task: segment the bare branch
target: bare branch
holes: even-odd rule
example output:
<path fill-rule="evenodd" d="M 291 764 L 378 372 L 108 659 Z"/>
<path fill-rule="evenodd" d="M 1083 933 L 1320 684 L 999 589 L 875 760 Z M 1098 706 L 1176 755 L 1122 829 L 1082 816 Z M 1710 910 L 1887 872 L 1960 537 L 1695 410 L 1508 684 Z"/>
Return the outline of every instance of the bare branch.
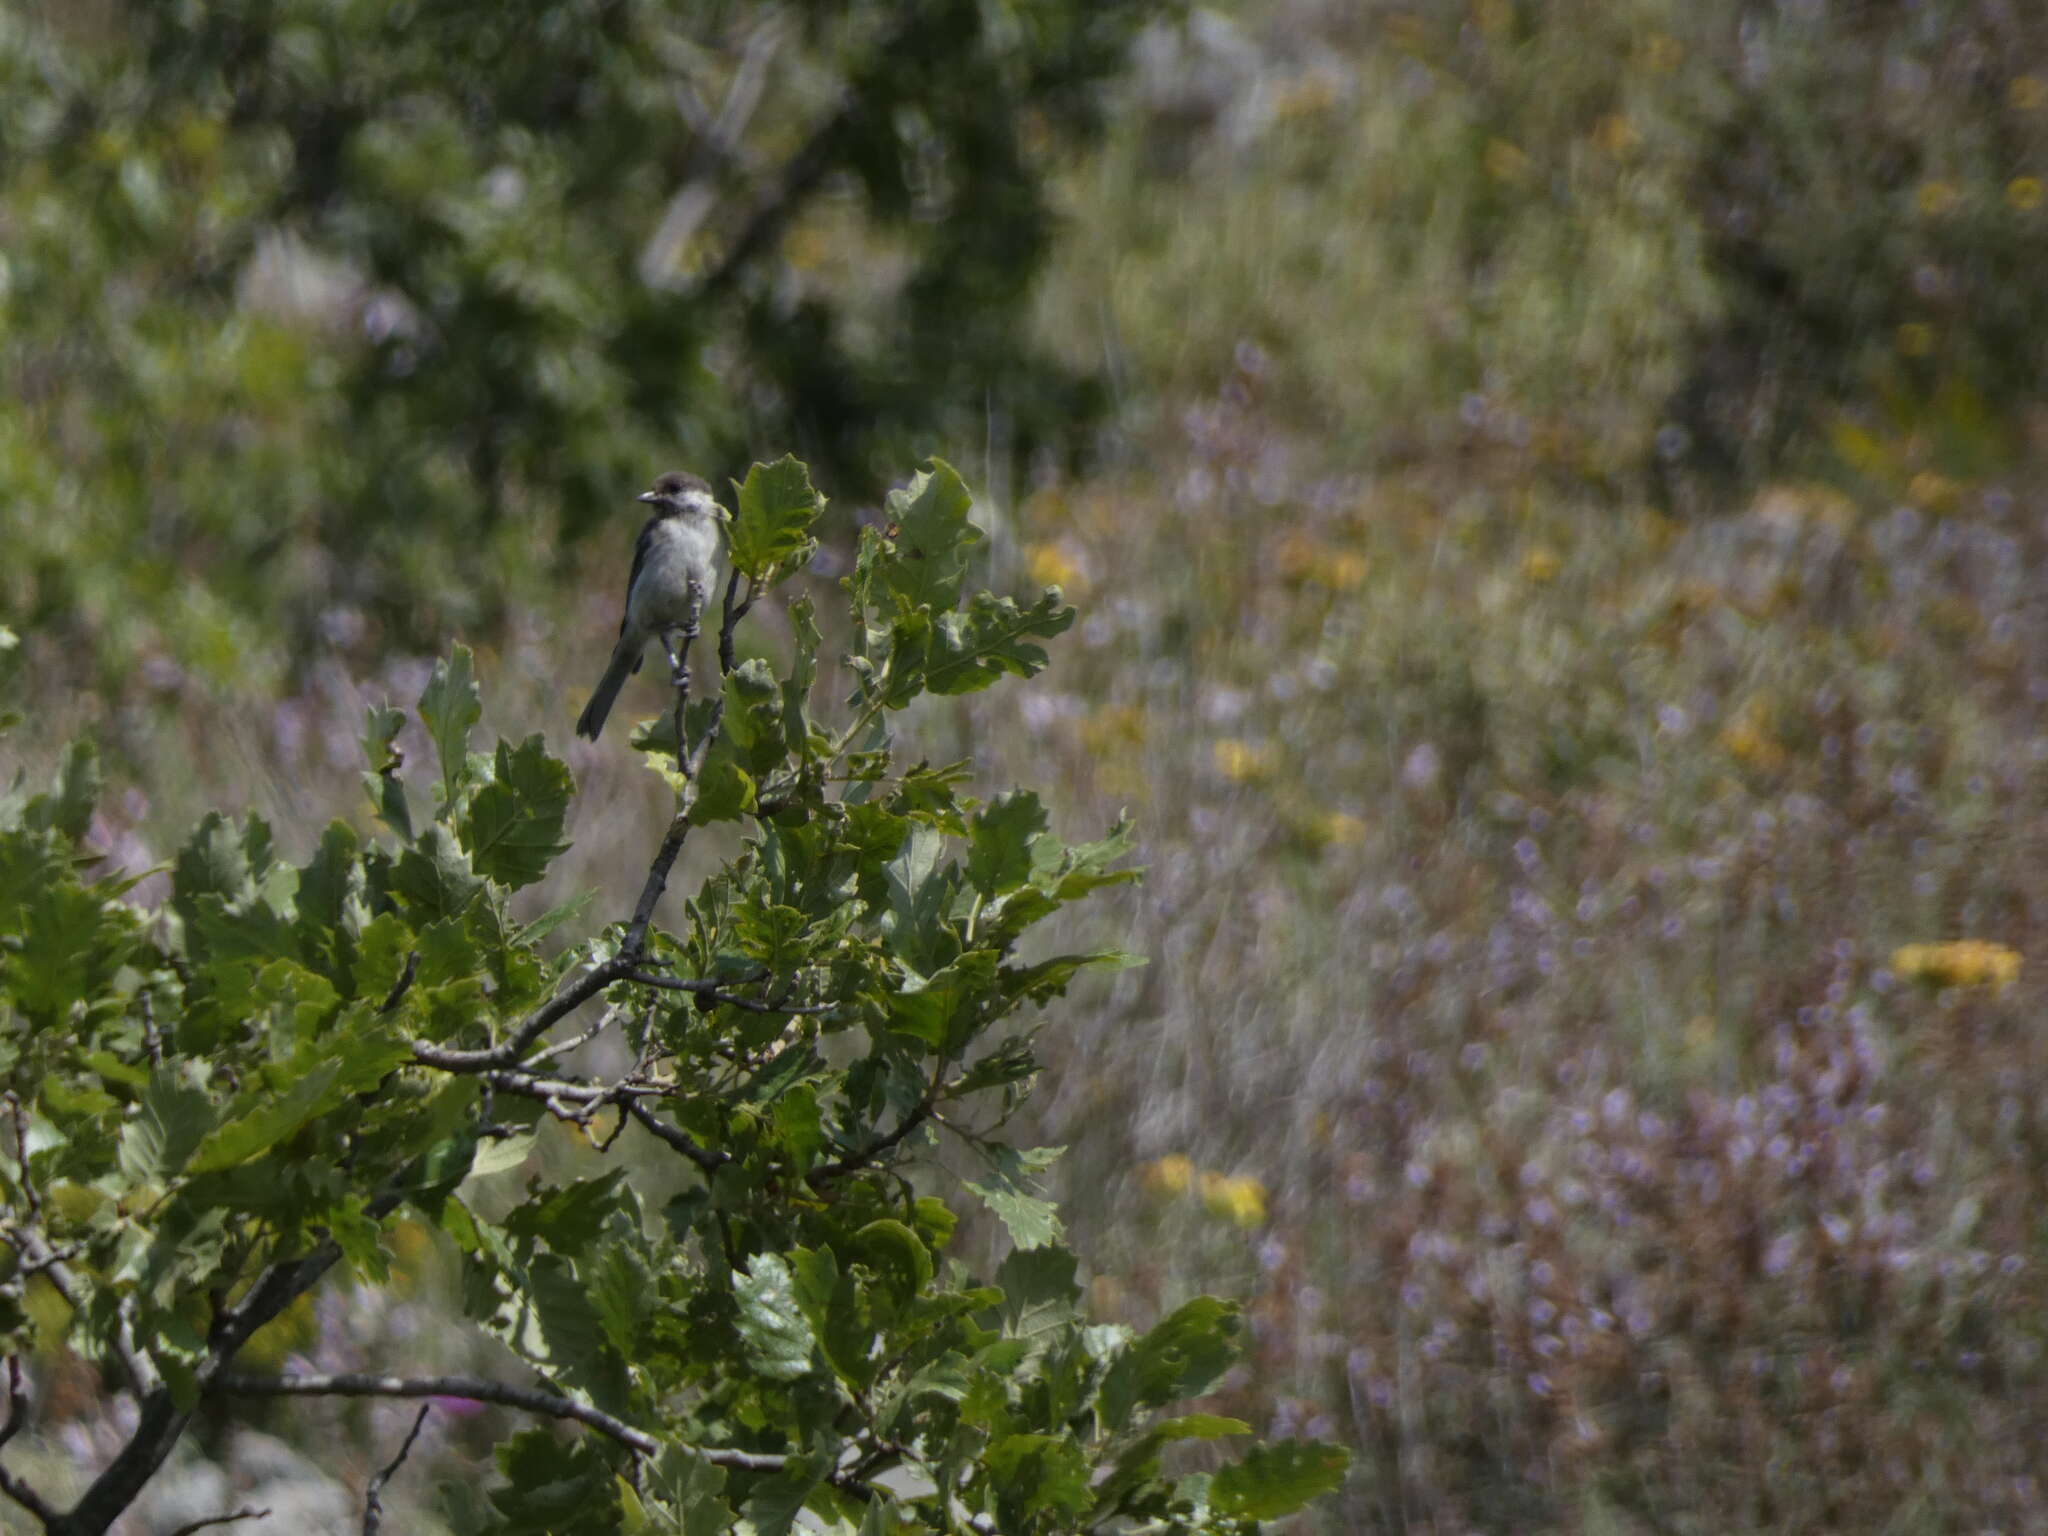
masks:
<path fill-rule="evenodd" d="M 8 1110 L 15 1138 L 16 1159 L 19 1167 L 22 1190 L 32 1221 L 41 1224 L 41 1203 L 30 1174 L 24 1109 L 20 1099 L 10 1088 L 0 1095 L 0 1102 Z"/>
<path fill-rule="evenodd" d="M 832 1012 L 835 1004 L 806 1005 L 776 1003 L 742 997 L 722 991 L 716 983 L 698 979 L 671 978 L 637 972 L 628 974 L 624 979 L 664 990 L 685 992 L 708 998 L 714 1002 L 732 1006 L 751 1012 L 796 1015 L 819 1015 Z"/>
<path fill-rule="evenodd" d="M 644 949 L 655 906 L 666 889 L 668 875 L 681 851 L 692 825 L 688 813 L 684 810 L 674 817 L 652 864 L 628 927 L 620 958 L 624 963 L 618 975 L 633 969 Z"/>
<path fill-rule="evenodd" d="M 21 1365 L 18 1357 L 8 1356 L 7 1361 L 7 1411 L 4 1423 L 0 1423 L 0 1447 L 4 1445 L 18 1433 L 24 1421 L 27 1409 L 27 1395 L 22 1383 Z M 56 1511 L 32 1488 L 0 1466 L 0 1492 L 47 1526 L 57 1517 Z"/>
<path fill-rule="evenodd" d="M 153 1065 L 161 1067 L 165 1061 L 160 1029 L 157 1022 L 151 993 L 145 988 L 140 994 L 139 1003 L 143 1022 L 145 1051 Z"/>
<path fill-rule="evenodd" d="M 234 1373 L 218 1376 L 209 1389 L 218 1393 L 259 1396 L 378 1396 L 403 1398 L 444 1397 L 489 1403 L 584 1424 L 643 1456 L 662 1447 L 656 1438 L 595 1407 L 551 1393 L 467 1376 L 404 1378 L 351 1373 L 263 1376 Z M 692 1447 L 692 1453 L 713 1464 L 742 1470 L 772 1472 L 782 1470 L 788 1459 L 782 1455 Z"/>
<path fill-rule="evenodd" d="M 380 1012 L 388 1014 L 397 1008 L 415 981 L 420 965 L 420 956 L 417 950 L 409 951 L 401 974 L 381 1005 Z"/>
<path fill-rule="evenodd" d="M 508 1038 L 497 1045 L 478 1049 L 454 1049 L 416 1041 L 413 1046 L 414 1059 L 420 1064 L 454 1072 L 472 1072 L 515 1063 L 553 1025 L 645 961 L 628 950 L 587 970 L 566 988 L 525 1018 Z"/>
<path fill-rule="evenodd" d="M 260 1520 L 268 1517 L 272 1511 L 267 1508 L 261 1510 L 245 1508 L 231 1513 L 199 1519 L 178 1527 L 170 1536 L 188 1536 L 192 1533 L 208 1528 L 249 1520 Z"/>
<path fill-rule="evenodd" d="M 383 1489 L 408 1456 L 432 1408 L 432 1403 L 424 1403 L 420 1408 L 407 1435 L 394 1458 L 372 1478 L 366 1488 L 364 1517 L 362 1526 L 363 1536 L 376 1536 L 381 1527 L 382 1515 L 381 1493 Z"/>
<path fill-rule="evenodd" d="M 935 1107 L 934 1099 L 928 1094 L 905 1118 L 897 1128 L 865 1149 L 830 1163 L 822 1164 L 810 1170 L 806 1176 L 807 1182 L 816 1183 L 868 1168 L 884 1153 L 894 1148 L 931 1117 Z"/>
<path fill-rule="evenodd" d="M 624 1102 L 625 1111 L 654 1136 L 678 1152 L 708 1175 L 732 1160 L 730 1154 L 702 1147 L 678 1127 L 660 1118 L 640 1098 Z"/>
<path fill-rule="evenodd" d="M 617 1020 L 623 1010 L 614 1006 L 605 1010 L 594 1024 L 575 1035 L 553 1043 L 534 1052 L 523 1060 L 525 1064 L 531 1066 L 570 1052 L 592 1040 Z"/>

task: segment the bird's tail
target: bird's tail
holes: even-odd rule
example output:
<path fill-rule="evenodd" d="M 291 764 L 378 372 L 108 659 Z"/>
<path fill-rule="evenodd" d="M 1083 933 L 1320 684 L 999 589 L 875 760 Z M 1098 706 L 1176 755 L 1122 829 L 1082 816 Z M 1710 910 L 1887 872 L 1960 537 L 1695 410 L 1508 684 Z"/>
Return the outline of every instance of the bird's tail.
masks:
<path fill-rule="evenodd" d="M 599 735 L 621 689 L 638 664 L 638 655 L 621 640 L 614 651 L 607 667 L 577 723 L 577 734 L 595 740 Z"/>

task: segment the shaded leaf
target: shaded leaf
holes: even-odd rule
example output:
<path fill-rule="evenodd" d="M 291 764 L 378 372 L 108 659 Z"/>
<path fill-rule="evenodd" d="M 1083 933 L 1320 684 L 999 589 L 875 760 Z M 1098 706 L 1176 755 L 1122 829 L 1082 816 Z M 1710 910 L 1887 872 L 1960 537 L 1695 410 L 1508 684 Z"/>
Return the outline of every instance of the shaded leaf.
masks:
<path fill-rule="evenodd" d="M 568 846 L 560 840 L 574 786 L 567 764 L 547 754 L 542 736 L 534 733 L 516 748 L 501 740 L 497 745 L 493 777 L 476 792 L 458 824 L 462 842 L 479 874 L 515 889 L 541 879 L 554 859 Z"/>
<path fill-rule="evenodd" d="M 1047 653 L 1031 640 L 1048 639 L 1066 631 L 1074 622 L 1075 610 L 1064 603 L 1057 589 L 1049 589 L 1030 609 L 1019 609 L 1013 599 L 978 592 L 966 610 L 941 613 L 932 627 L 924 672 L 925 688 L 938 695 L 964 694 L 988 687 L 1004 675 L 1033 677 L 1048 664 Z"/>
<path fill-rule="evenodd" d="M 1209 1494 L 1212 1510 L 1227 1518 L 1260 1521 L 1280 1519 L 1305 1507 L 1310 1501 L 1341 1488 L 1349 1463 L 1348 1453 L 1339 1447 L 1318 1442 L 1282 1441 L 1251 1448 L 1239 1462 L 1223 1467 L 1211 1480 Z"/>
<path fill-rule="evenodd" d="M 973 500 L 960 476 L 946 462 L 935 458 L 904 487 L 889 492 L 886 512 L 895 528 L 887 556 L 878 563 L 882 580 L 907 611 L 927 606 L 938 612 L 957 606 L 969 551 L 982 540 L 982 531 L 967 520 Z"/>
<path fill-rule="evenodd" d="M 441 802 L 444 810 L 453 806 L 466 774 L 469 733 L 481 719 L 480 691 L 475 678 L 472 653 L 464 644 L 456 643 L 447 658 L 437 663 L 419 701 L 419 712 L 436 749 L 442 773 Z"/>
<path fill-rule="evenodd" d="M 811 530 L 825 503 L 812 486 L 807 467 L 790 455 L 769 464 L 753 464 L 744 481 L 735 485 L 736 513 L 728 535 L 733 566 L 757 582 L 767 582 L 779 567 L 798 565 L 808 560 L 816 546 Z"/>

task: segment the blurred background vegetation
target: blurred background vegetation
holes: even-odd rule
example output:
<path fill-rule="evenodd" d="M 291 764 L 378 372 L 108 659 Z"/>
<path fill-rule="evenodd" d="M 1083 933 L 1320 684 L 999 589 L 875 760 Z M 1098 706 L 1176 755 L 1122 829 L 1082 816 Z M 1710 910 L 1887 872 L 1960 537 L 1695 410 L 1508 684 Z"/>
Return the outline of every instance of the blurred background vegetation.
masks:
<path fill-rule="evenodd" d="M 1133 809 L 1153 868 L 1110 936 L 1153 962 L 1053 1019 L 1035 1132 L 1073 1149 L 1056 1171 L 1104 1318 L 1139 1321 L 1204 1288 L 1250 1298 L 1258 1345 L 1228 1396 L 1263 1426 L 1345 1438 L 1360 1459 L 1331 1531 L 2048 1530 L 2036 1448 L 2048 1433 L 2048 1047 L 2038 1026 L 2048 820 L 2048 411 L 2048 13 L 2004 1 L 1261 0 L 1193 9 L 1076 0 L 733 4 L 48 3 L 0 15 L 0 604 L 8 705 L 28 715 L 0 749 L 38 771 L 74 730 L 97 733 L 127 786 L 101 835 L 138 870 L 197 809 L 254 805 L 297 847 L 330 814 L 359 816 L 355 738 L 364 700 L 415 693 L 427 654 L 458 634 L 483 650 L 490 724 L 559 741 L 605 651 L 639 485 L 673 463 L 719 475 L 790 449 L 811 458 L 845 537 L 884 483 L 933 451 L 958 463 L 999 516 L 990 580 L 1062 583 L 1084 614 L 1041 685 L 913 720 L 936 754 L 976 753 L 989 786 L 1033 784 L 1082 830 Z M 658 823 L 660 786 L 613 750 L 575 747 L 582 798 L 565 880 L 611 893 Z M 288 1343 L 335 1367 L 437 1337 L 426 1295 L 394 1312 L 331 1297 Z M 398 1435 L 368 1410 L 341 1438 L 373 1469 Z M 89 1448 L 97 1409 L 79 1387 L 64 1432 Z"/>

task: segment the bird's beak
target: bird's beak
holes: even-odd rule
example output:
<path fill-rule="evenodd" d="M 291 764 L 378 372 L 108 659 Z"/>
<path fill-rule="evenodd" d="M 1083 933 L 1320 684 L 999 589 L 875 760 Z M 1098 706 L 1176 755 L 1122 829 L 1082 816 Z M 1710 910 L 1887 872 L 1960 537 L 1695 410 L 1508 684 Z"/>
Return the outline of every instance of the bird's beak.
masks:
<path fill-rule="evenodd" d="M 662 497 L 654 491 L 650 491 L 637 495 L 636 500 L 643 503 L 653 503 L 661 501 Z"/>

